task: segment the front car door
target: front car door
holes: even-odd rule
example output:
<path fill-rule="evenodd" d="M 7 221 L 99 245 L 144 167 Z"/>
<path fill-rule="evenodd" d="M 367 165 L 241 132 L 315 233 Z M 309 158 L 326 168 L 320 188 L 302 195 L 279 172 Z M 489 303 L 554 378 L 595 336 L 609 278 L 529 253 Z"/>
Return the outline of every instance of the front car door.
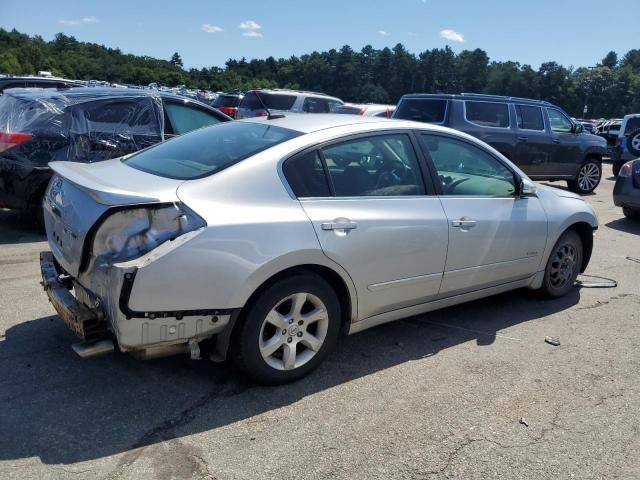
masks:
<path fill-rule="evenodd" d="M 470 142 L 444 134 L 421 133 L 418 137 L 433 170 L 438 176 L 438 187 L 441 201 L 449 223 L 449 244 L 444 274 L 439 297 L 446 297 L 522 280 L 535 274 L 540 265 L 547 238 L 547 220 L 545 211 L 536 197 L 519 198 L 515 174 L 507 164 L 484 148 Z"/>
<path fill-rule="evenodd" d="M 548 171 L 548 176 L 567 177 L 575 177 L 580 166 L 582 159 L 580 156 L 581 151 L 579 134 L 574 133 L 574 123 L 563 112 L 556 108 L 548 107 L 546 109 L 550 128 L 552 141 L 551 160 Z"/>
<path fill-rule="evenodd" d="M 286 161 L 283 167 L 284 174 L 313 224 L 324 253 L 347 271 L 354 281 L 358 297 L 358 315 L 360 319 L 429 301 L 435 298 L 439 291 L 446 256 L 448 237 L 447 221 L 439 199 L 435 196 L 420 167 L 415 143 L 410 133 L 389 133 L 361 135 L 325 145 L 321 148 L 305 152 Z"/>

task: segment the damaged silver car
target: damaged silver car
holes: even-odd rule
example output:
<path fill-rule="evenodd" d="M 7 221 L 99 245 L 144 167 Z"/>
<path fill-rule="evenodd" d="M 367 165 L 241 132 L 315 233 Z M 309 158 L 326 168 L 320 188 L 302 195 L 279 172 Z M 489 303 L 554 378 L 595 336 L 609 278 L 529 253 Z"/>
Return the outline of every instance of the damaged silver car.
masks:
<path fill-rule="evenodd" d="M 286 114 L 227 123 L 199 130 L 125 157 L 95 164 L 51 163 L 55 174 L 44 197 L 45 221 L 50 251 L 41 253 L 42 284 L 59 315 L 83 340 L 73 348 L 85 357 L 119 348 L 145 359 L 179 353 L 222 361 L 228 354 L 243 371 L 262 383 L 282 383 L 302 377 L 320 364 L 342 332 L 351 333 L 401 318 L 526 286 L 553 298 L 567 294 L 589 262 L 597 221 L 593 211 L 577 194 L 533 184 L 524 173 L 488 145 L 455 130 L 415 122 L 339 115 L 304 115 Z"/>

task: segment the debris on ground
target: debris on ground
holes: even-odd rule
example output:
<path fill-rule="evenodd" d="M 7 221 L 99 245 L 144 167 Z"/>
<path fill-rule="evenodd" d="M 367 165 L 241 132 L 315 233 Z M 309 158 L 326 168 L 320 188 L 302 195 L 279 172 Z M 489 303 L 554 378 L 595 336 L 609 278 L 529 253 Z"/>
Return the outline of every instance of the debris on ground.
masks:
<path fill-rule="evenodd" d="M 575 282 L 575 286 L 579 286 L 585 288 L 615 288 L 618 284 L 616 280 L 597 276 L 580 274 Z"/>
<path fill-rule="evenodd" d="M 547 336 L 545 338 L 545 342 L 554 346 L 560 346 L 560 342 L 559 337 L 555 337 Z"/>
<path fill-rule="evenodd" d="M 628 256 L 627 255 L 626 259 L 637 263 L 640 263 L 640 259 L 638 258 L 636 258 Z"/>
<path fill-rule="evenodd" d="M 519 423 L 527 427 L 529 427 L 529 425 L 525 418 L 523 417 L 521 417 L 519 421 Z"/>

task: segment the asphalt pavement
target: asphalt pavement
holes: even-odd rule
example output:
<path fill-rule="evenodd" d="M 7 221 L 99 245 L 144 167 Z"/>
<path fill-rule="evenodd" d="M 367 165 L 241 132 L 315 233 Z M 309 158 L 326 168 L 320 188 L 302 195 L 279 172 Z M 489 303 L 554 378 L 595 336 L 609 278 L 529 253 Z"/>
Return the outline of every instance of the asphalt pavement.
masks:
<path fill-rule="evenodd" d="M 640 223 L 626 220 L 612 202 L 611 165 L 605 165 L 605 177 L 595 193 L 584 198 L 594 206 L 600 221 L 588 274 L 617 279 L 617 289 L 575 288 L 567 298 L 550 301 L 540 300 L 533 291 L 522 290 L 391 323 L 342 339 L 336 351 L 310 377 L 283 387 L 254 386 L 231 366 L 175 357 L 142 363 L 121 352 L 83 360 L 70 349 L 76 338 L 55 315 L 39 284 L 38 252 L 48 247 L 24 214 L 0 210 L 0 479 L 302 479 L 639 479 L 640 471 Z M 545 336 L 559 337 L 559 347 L 545 343 Z"/>

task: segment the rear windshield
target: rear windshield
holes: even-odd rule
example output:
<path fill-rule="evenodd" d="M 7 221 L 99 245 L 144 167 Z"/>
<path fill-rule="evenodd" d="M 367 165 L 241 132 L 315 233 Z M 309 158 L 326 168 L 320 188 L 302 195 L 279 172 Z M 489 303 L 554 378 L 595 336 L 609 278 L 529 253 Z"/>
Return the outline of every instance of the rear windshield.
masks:
<path fill-rule="evenodd" d="M 194 131 L 135 154 L 124 161 L 127 165 L 145 172 L 168 178 L 188 180 L 208 176 L 271 147 L 300 135 L 301 132 L 261 123 L 228 122 L 222 124 Z"/>
<path fill-rule="evenodd" d="M 411 120 L 430 123 L 444 123 L 447 104 L 447 100 L 435 99 L 405 99 L 400 102 L 392 117 L 400 119 Z"/>
<path fill-rule="evenodd" d="M 211 105 L 216 108 L 225 107 L 236 107 L 240 101 L 240 97 L 235 95 L 219 95 Z"/>
<path fill-rule="evenodd" d="M 242 108 L 253 110 L 260 110 L 264 108 L 261 103 L 260 98 L 268 109 L 273 110 L 290 110 L 293 106 L 297 97 L 295 95 L 275 94 L 263 92 L 259 92 L 260 99 L 258 99 L 256 92 L 249 92 L 244 98 L 240 106 Z"/>

